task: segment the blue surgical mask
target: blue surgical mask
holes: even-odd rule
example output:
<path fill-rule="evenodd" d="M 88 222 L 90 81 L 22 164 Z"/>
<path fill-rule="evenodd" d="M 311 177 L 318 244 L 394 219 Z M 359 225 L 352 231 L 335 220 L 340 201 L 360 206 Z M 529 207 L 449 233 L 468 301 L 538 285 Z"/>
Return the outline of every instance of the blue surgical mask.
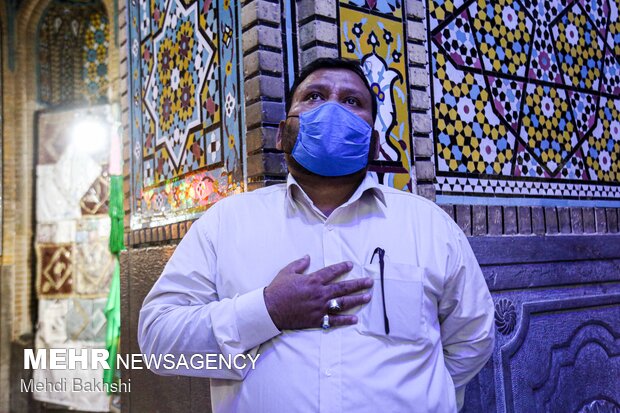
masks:
<path fill-rule="evenodd" d="M 367 166 L 372 127 L 364 120 L 339 104 L 331 102 L 327 102 L 314 109 L 299 115 L 299 131 L 295 145 L 291 153 L 292 157 L 302 166 L 313 173 L 324 176 L 343 176 L 359 171 Z"/>

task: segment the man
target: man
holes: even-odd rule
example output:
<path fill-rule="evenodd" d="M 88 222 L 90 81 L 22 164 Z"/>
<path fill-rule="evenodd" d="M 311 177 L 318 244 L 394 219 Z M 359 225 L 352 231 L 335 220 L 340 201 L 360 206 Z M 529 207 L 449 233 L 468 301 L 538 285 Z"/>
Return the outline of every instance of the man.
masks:
<path fill-rule="evenodd" d="M 214 413 L 343 412 L 455 412 L 461 404 L 466 383 L 479 371 L 491 355 L 494 341 L 492 300 L 479 267 L 464 234 L 440 208 L 423 198 L 377 184 L 367 172 L 368 161 L 377 155 L 378 134 L 372 127 L 377 112 L 376 101 L 359 65 L 341 59 L 320 59 L 304 70 L 292 87 L 286 119 L 279 124 L 277 146 L 284 151 L 289 171 L 288 182 L 221 200 L 192 225 L 144 302 L 139 321 L 139 344 L 146 354 L 260 354 L 254 368 L 211 370 L 158 371 L 163 374 L 181 374 L 211 378 L 211 394 Z"/>

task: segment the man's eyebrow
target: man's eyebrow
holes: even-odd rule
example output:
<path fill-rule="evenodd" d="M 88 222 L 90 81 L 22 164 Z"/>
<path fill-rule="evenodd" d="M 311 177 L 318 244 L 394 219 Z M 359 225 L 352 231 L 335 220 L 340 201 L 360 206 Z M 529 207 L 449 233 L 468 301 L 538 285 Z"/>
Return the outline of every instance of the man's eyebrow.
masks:
<path fill-rule="evenodd" d="M 331 83 L 319 82 L 313 82 L 303 86 L 301 89 L 302 92 L 305 92 L 313 90 L 323 90 L 331 88 Z M 353 95 L 366 96 L 366 93 L 363 93 L 368 90 L 365 88 L 361 90 L 356 88 L 346 87 L 346 86 L 339 89 L 339 91 L 348 94 Z"/>

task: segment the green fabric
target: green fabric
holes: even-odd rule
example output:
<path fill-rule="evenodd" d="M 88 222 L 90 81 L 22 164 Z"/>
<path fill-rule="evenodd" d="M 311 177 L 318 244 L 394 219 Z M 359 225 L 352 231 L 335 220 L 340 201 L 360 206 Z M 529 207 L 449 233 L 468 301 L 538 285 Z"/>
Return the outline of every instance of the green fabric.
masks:
<path fill-rule="evenodd" d="M 124 223 L 123 194 L 123 176 L 111 176 L 109 203 L 109 215 L 111 219 L 111 227 L 109 243 L 109 249 L 112 254 L 116 254 L 125 249 L 124 242 Z"/>
<path fill-rule="evenodd" d="M 123 176 L 111 175 L 110 180 L 109 213 L 111 221 L 111 226 L 109 244 L 110 251 L 115 257 L 115 265 L 107 303 L 105 309 L 105 313 L 107 321 L 106 346 L 109 354 L 108 363 L 110 368 L 104 371 L 104 383 L 108 383 L 108 389 L 110 389 L 112 383 L 120 381 L 118 375 L 115 375 L 116 371 L 116 361 L 119 348 L 120 336 L 120 266 L 118 255 L 121 251 L 125 249 L 124 240 L 124 220 L 123 197 Z"/>
<path fill-rule="evenodd" d="M 115 380 L 116 361 L 120 337 L 120 264 L 117 256 L 115 258 L 115 266 L 110 288 L 110 292 L 105 309 L 105 313 L 107 321 L 106 348 L 109 354 L 108 363 L 110 368 L 104 371 L 104 382 L 108 384 L 108 390 L 110 386 Z"/>

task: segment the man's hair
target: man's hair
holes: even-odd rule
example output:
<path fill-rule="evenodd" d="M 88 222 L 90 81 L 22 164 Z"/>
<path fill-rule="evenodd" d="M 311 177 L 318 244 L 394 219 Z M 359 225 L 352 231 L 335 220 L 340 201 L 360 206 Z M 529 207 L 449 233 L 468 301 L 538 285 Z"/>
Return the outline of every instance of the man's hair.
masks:
<path fill-rule="evenodd" d="M 373 122 L 376 118 L 377 112 L 377 103 L 375 95 L 371 88 L 370 84 L 363 71 L 359 61 L 341 58 L 320 58 L 315 60 L 303 68 L 303 69 L 296 78 L 288 94 L 286 101 L 286 112 L 288 113 L 295 93 L 300 84 L 311 74 L 316 71 L 322 69 L 343 69 L 352 71 L 361 78 L 369 93 L 371 98 Z"/>

